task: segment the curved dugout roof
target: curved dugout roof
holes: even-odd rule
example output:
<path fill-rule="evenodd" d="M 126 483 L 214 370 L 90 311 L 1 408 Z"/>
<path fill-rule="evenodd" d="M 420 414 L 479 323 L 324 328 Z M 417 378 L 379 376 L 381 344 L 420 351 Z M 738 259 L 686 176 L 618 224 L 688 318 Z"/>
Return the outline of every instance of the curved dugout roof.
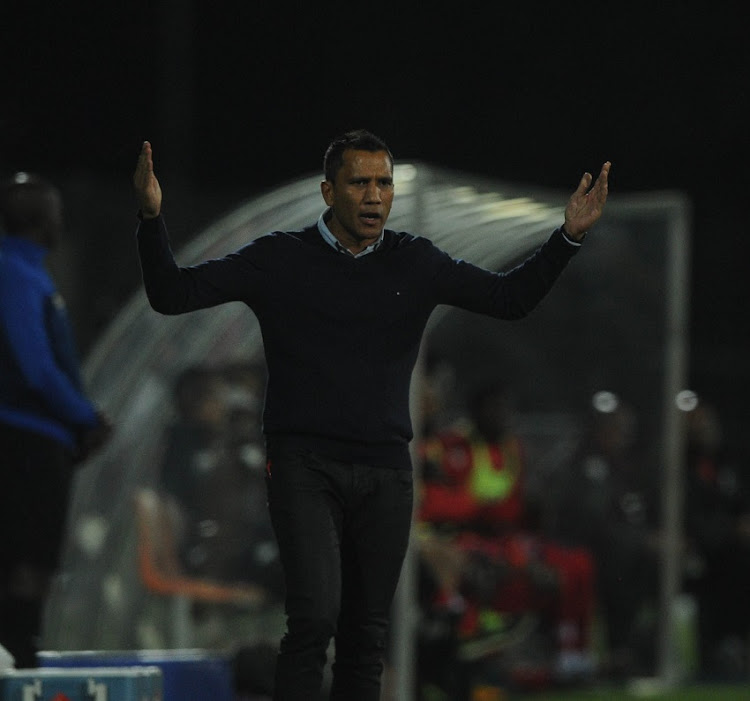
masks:
<path fill-rule="evenodd" d="M 574 403 L 576 395 L 604 388 L 632 392 L 630 400 L 642 410 L 662 442 L 671 425 L 663 419 L 664 398 L 681 386 L 684 371 L 687 271 L 687 204 L 678 193 L 653 193 L 624 199 L 610 195 L 606 214 L 586 243 L 586 254 L 577 258 L 531 320 L 506 324 L 477 319 L 477 325 L 467 324 L 466 313 L 441 307 L 431 317 L 427 336 L 446 347 L 448 357 L 464 364 L 466 381 L 486 372 L 489 359 L 506 372 L 529 377 L 531 405 L 544 411 L 544 402 Z M 255 317 L 240 302 L 171 318 L 152 312 L 142 291 L 138 292 L 95 346 L 83 369 L 92 398 L 116 421 L 116 431 L 105 451 L 91 460 L 78 475 L 71 507 L 69 535 L 62 574 L 49 603 L 47 646 L 59 649 L 111 649 L 128 645 L 128 601 L 134 588 L 134 515 L 129 495 L 136 486 L 153 483 L 165 428 L 170 421 L 171 385 L 178 372 L 193 364 L 262 359 L 262 341 Z M 388 227 L 426 236 L 452 255 L 494 270 L 504 269 L 545 240 L 553 228 L 561 224 L 569 192 L 558 193 L 484 179 L 419 163 L 406 163 L 395 166 L 396 197 Z M 175 257 L 184 265 L 224 255 L 268 231 L 300 228 L 315 220 L 323 209 L 318 175 L 305 177 L 246 202 L 202 232 Z"/>

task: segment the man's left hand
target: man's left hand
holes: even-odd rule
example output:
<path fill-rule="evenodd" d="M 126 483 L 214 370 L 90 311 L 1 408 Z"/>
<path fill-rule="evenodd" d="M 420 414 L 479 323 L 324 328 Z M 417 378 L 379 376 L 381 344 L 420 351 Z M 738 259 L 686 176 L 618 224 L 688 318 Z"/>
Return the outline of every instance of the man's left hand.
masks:
<path fill-rule="evenodd" d="M 577 241 L 581 240 L 586 232 L 596 223 L 601 216 L 608 192 L 608 177 L 611 165 L 608 160 L 603 165 L 600 173 L 592 187 L 592 176 L 589 172 L 584 173 L 576 190 L 571 196 L 566 207 L 564 229 L 569 236 Z"/>

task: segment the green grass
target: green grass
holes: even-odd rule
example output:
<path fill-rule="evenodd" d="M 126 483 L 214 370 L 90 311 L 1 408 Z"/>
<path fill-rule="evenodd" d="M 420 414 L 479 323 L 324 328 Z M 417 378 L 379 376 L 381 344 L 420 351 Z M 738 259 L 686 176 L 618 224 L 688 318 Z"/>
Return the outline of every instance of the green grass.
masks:
<path fill-rule="evenodd" d="M 641 689 L 606 688 L 587 690 L 563 692 L 545 692 L 521 694 L 512 694 L 507 696 L 508 701 L 513 701 L 525 699 L 529 701 L 633 701 L 639 699 L 647 699 L 651 701 L 750 701 L 750 684 L 745 685 L 696 685 L 688 687 L 666 690 L 650 689 L 645 688 Z"/>

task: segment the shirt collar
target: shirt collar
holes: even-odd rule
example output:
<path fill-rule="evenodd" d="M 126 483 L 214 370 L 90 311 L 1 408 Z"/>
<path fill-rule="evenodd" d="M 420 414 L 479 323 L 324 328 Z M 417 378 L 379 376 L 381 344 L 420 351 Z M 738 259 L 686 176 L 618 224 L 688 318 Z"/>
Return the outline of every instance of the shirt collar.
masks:
<path fill-rule="evenodd" d="M 374 251 L 379 247 L 383 240 L 384 234 L 382 230 L 378 239 L 360 252 L 356 254 L 352 253 L 340 243 L 330 230 L 325 221 L 326 216 L 330 210 L 329 207 L 321 213 L 318 219 L 317 225 L 320 233 L 325 241 L 336 250 L 347 255 L 354 257 L 361 257 Z"/>

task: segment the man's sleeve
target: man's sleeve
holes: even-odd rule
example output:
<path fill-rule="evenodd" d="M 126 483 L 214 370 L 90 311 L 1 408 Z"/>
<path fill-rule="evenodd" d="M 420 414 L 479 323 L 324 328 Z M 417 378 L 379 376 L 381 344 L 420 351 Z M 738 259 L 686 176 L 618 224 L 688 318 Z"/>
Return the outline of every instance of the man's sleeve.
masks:
<path fill-rule="evenodd" d="M 501 319 L 520 319 L 529 314 L 548 293 L 570 260 L 579 250 L 581 246 L 572 245 L 564 235 L 561 229 L 556 229 L 547 240 L 522 262 L 508 271 L 493 272 L 459 259 L 453 259 L 444 254 L 436 280 L 439 292 L 438 303 L 448 304 L 478 313 Z"/>
<path fill-rule="evenodd" d="M 220 258 L 211 259 L 195 265 L 182 267 L 177 264 L 171 249 L 164 219 L 161 215 L 157 218 L 140 221 L 136 234 L 143 281 L 148 300 L 154 310 L 163 314 L 173 315 L 211 307 L 232 301 L 247 301 L 260 285 L 260 275 L 253 256 L 247 253 L 251 249 L 252 243 L 239 251 Z"/>

